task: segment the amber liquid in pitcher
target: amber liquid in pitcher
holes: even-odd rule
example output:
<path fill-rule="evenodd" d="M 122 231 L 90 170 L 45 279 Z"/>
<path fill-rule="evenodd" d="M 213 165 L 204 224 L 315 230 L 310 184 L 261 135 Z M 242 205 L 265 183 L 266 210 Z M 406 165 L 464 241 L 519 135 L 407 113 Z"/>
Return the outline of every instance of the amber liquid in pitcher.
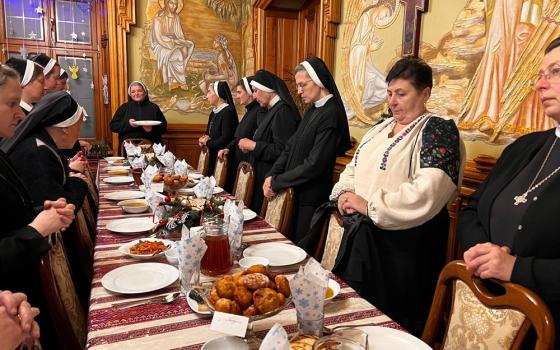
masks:
<path fill-rule="evenodd" d="M 232 265 L 229 240 L 227 235 L 207 235 L 204 239 L 207 246 L 207 249 L 201 261 L 201 272 L 206 275 L 213 276 L 224 274 L 228 272 Z"/>

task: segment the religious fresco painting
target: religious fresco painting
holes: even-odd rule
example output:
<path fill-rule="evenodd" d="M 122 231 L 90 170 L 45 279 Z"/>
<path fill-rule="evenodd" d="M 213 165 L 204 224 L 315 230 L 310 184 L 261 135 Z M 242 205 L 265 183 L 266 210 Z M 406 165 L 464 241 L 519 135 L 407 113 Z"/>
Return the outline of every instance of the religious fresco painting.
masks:
<path fill-rule="evenodd" d="M 537 74 L 544 49 L 549 42 L 560 35 L 560 0 L 469 0 L 460 12 L 452 26 L 436 46 L 420 41 L 419 54 L 434 70 L 434 87 L 427 107 L 437 114 L 453 118 L 457 123 L 464 140 L 478 140 L 493 144 L 506 144 L 527 133 L 552 128 L 553 124 L 545 115 L 530 82 Z M 402 33 L 402 25 L 391 24 L 403 4 L 412 1 L 376 1 L 368 6 L 363 0 L 351 0 L 345 19 L 350 25 L 342 32 L 343 75 L 339 78 L 351 125 L 369 127 L 388 110 L 383 90 L 385 74 L 402 53 L 401 43 L 391 43 L 395 48 L 395 58 L 385 67 L 375 67 L 375 52 L 382 45 L 389 45 L 376 38 L 375 30 L 384 26 Z"/>
<path fill-rule="evenodd" d="M 141 47 L 141 78 L 150 91 L 150 99 L 160 105 L 162 111 L 174 110 L 185 113 L 208 112 L 210 106 L 205 99 L 207 86 L 215 81 L 226 80 L 232 89 L 243 72 L 242 55 L 242 8 L 244 0 L 148 0 L 145 11 L 144 34 Z"/>

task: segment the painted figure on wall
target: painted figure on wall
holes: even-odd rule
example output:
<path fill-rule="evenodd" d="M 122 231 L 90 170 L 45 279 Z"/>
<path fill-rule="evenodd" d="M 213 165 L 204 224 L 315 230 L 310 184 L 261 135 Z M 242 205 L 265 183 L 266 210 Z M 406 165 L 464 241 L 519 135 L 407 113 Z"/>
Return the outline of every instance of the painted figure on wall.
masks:
<path fill-rule="evenodd" d="M 376 107 L 385 101 L 387 93 L 387 85 L 385 81 L 385 75 L 373 64 L 373 53 L 381 48 L 384 40 L 375 35 L 375 29 L 389 26 L 395 20 L 399 5 L 399 0 L 375 0 L 373 4 L 369 1 L 358 1 L 350 4 L 349 19 L 354 13 L 359 16 L 351 30 L 344 33 L 349 40 L 348 51 L 345 55 L 347 58 L 347 62 L 343 69 L 346 78 L 342 82 L 348 82 L 346 89 L 347 93 L 345 106 L 347 115 L 351 119 L 355 114 L 362 122 L 372 122 L 365 116 L 364 111 Z"/>
<path fill-rule="evenodd" d="M 213 47 L 218 53 L 215 62 L 211 62 L 209 68 L 203 73 L 203 79 L 200 83 L 201 90 L 206 93 L 207 86 L 215 81 L 225 80 L 230 88 L 233 89 L 239 80 L 238 76 L 237 67 L 233 56 L 228 47 L 228 40 L 226 36 L 222 34 L 218 34 L 215 38 L 213 43 Z"/>
<path fill-rule="evenodd" d="M 515 138 L 533 131 L 544 130 L 554 127 L 550 119 L 545 117 L 542 107 L 535 92 L 527 82 L 537 71 L 538 67 L 532 63 L 540 60 L 545 46 L 554 38 L 558 36 L 558 20 L 560 16 L 558 0 L 496 0 L 493 7 L 486 9 L 487 13 L 491 10 L 491 20 L 487 22 L 486 45 L 485 52 L 467 90 L 464 107 L 459 117 L 459 126 L 464 132 L 467 139 L 495 142 L 500 141 L 508 142 Z"/>
<path fill-rule="evenodd" d="M 160 0 L 161 11 L 154 17 L 153 24 L 152 34 L 150 42 L 152 51 L 157 59 L 157 65 L 162 75 L 164 89 L 171 89 L 177 87 L 186 88 L 186 68 L 194 49 L 194 43 L 186 39 L 184 35 L 179 15 L 183 7 L 183 0 Z"/>

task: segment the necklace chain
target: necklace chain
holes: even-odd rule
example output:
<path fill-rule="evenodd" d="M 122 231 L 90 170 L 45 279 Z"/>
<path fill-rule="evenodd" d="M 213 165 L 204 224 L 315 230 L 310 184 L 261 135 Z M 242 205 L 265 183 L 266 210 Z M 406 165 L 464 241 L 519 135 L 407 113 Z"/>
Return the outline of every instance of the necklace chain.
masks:
<path fill-rule="evenodd" d="M 559 138 L 555 137 L 554 141 L 547 154 L 536 175 L 530 184 L 525 192 L 521 194 L 514 197 L 514 205 L 517 206 L 526 203 L 528 194 L 539 187 L 553 176 L 560 170 L 560 165 L 555 169 L 548 175 L 534 186 L 533 185 L 537 179 L 544 167 L 549 158 L 550 155 L 558 139 Z"/>

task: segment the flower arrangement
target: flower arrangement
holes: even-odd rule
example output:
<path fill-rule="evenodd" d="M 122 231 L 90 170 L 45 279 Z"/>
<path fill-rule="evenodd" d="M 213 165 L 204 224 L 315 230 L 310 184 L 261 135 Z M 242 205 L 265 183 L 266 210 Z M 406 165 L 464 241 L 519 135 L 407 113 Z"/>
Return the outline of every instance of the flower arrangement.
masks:
<path fill-rule="evenodd" d="M 218 215 L 222 215 L 224 200 L 218 197 L 213 197 L 209 200 L 196 198 L 190 199 L 180 196 L 173 198 L 166 196 L 158 205 L 154 215 L 160 219 L 157 225 L 153 228 L 153 232 L 157 234 L 167 234 L 171 232 L 180 231 L 184 225 L 188 228 L 201 225 L 205 217 Z"/>

